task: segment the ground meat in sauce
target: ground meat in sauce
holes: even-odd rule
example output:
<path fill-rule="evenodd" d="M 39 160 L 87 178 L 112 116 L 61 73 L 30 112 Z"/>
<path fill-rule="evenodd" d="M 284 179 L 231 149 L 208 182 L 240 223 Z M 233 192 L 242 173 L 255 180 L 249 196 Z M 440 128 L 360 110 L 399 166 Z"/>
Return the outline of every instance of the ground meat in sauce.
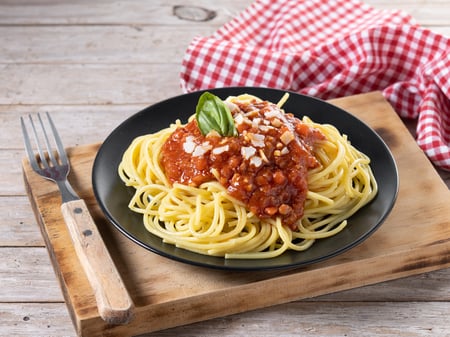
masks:
<path fill-rule="evenodd" d="M 177 128 L 162 147 L 161 163 L 170 182 L 198 186 L 205 182 L 217 179 L 227 190 L 230 195 L 245 203 L 250 210 L 262 219 L 281 217 L 283 224 L 295 229 L 295 222 L 303 216 L 303 210 L 307 192 L 307 173 L 309 169 L 317 167 L 319 163 L 312 153 L 315 143 L 325 138 L 321 132 L 305 124 L 291 114 L 286 114 L 275 105 L 267 101 L 249 103 L 238 103 L 232 112 L 239 135 L 238 137 L 223 137 L 212 131 L 206 136 L 202 135 L 194 119 L 185 126 Z"/>

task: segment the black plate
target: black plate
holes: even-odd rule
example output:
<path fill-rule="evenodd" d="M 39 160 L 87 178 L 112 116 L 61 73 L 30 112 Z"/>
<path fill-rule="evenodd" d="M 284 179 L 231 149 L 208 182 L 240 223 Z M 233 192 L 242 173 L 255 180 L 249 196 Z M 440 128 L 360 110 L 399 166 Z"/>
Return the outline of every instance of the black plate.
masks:
<path fill-rule="evenodd" d="M 375 199 L 351 217 L 346 228 L 335 236 L 316 241 L 311 248 L 303 252 L 288 251 L 276 258 L 259 260 L 230 260 L 198 254 L 163 243 L 161 239 L 151 234 L 144 228 L 141 215 L 131 212 L 127 206 L 134 190 L 124 186 L 116 171 L 123 153 L 135 137 L 162 129 L 179 118 L 184 123 L 193 112 L 202 91 L 174 97 L 151 106 L 135 114 L 123 122 L 108 136 L 99 150 L 94 163 L 92 179 L 94 192 L 101 209 L 115 227 L 135 243 L 165 257 L 190 264 L 219 269 L 236 270 L 258 270 L 296 267 L 318 262 L 344 252 L 360 243 L 372 234 L 383 222 L 393 207 L 398 191 L 398 175 L 395 162 L 389 149 L 381 138 L 371 128 L 349 113 L 324 101 L 307 96 L 291 93 L 283 108 L 288 112 L 292 112 L 299 117 L 306 115 L 316 122 L 333 124 L 343 133 L 347 134 L 353 145 L 371 158 L 373 171 L 379 186 L 379 192 Z M 208 90 L 224 99 L 230 95 L 238 95 L 244 93 L 252 94 L 269 101 L 277 102 L 286 91 L 264 88 L 242 87 L 233 87 Z"/>

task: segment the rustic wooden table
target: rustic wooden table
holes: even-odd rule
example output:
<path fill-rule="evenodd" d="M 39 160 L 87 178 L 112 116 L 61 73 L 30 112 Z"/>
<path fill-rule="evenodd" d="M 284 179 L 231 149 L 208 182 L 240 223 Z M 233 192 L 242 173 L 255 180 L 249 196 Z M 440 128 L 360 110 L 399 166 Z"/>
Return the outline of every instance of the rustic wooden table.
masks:
<path fill-rule="evenodd" d="M 18 116 L 32 112 L 50 111 L 68 147 L 100 142 L 124 119 L 152 103 L 180 93 L 178 78 L 181 58 L 190 40 L 196 35 L 208 35 L 249 4 L 251 0 L 184 1 L 180 2 L 156 0 L 109 1 L 1 0 L 0 5 L 0 163 L 1 167 L 0 186 L 0 253 L 0 336 L 72 336 L 76 335 L 23 185 L 21 163 L 24 152 Z M 305 300 L 175 328 L 151 334 L 151 336 L 297 336 L 450 336 L 450 269 L 437 271 Z M 413 15 L 420 24 L 446 36 L 450 36 L 450 3 L 444 0 L 426 1 L 398 1 L 368 0 L 374 7 L 403 9 Z M 182 18 L 174 14 L 175 5 L 199 6 L 215 12 L 217 16 L 211 19 L 194 11 L 184 11 Z M 441 171 L 442 178 L 447 181 L 449 174 Z"/>

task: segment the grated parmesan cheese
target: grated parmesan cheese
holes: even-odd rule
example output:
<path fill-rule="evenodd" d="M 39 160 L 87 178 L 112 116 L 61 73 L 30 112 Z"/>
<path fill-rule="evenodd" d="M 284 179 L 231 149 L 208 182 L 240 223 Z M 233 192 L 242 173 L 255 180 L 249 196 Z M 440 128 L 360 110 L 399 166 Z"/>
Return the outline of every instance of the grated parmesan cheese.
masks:
<path fill-rule="evenodd" d="M 280 137 L 280 141 L 281 139 L 282 143 L 286 145 L 290 143 L 295 138 L 294 134 L 290 131 L 286 130 Z"/>
<path fill-rule="evenodd" d="M 266 118 L 269 118 L 276 117 L 280 116 L 280 111 L 279 111 L 275 109 L 270 109 L 272 110 L 265 111 L 264 114 Z"/>
<path fill-rule="evenodd" d="M 227 144 L 228 145 L 221 146 L 213 149 L 212 152 L 212 153 L 217 155 L 227 151 L 229 150 L 229 145 Z"/>
<path fill-rule="evenodd" d="M 250 164 L 254 165 L 256 167 L 260 167 L 262 164 L 262 160 L 261 158 L 257 156 L 254 156 L 250 158 Z"/>
<path fill-rule="evenodd" d="M 242 113 L 239 113 L 234 116 L 235 123 L 239 125 L 243 123 L 244 121 L 244 117 Z"/>
<path fill-rule="evenodd" d="M 185 152 L 190 154 L 193 153 L 196 146 L 195 142 L 194 141 L 193 142 L 194 138 L 193 136 L 188 136 L 185 141 L 183 145 L 183 148 Z"/>
<path fill-rule="evenodd" d="M 265 136 L 261 134 L 249 133 L 248 132 L 248 136 L 253 146 L 258 147 L 263 147 L 265 146 L 264 139 L 265 141 Z"/>
<path fill-rule="evenodd" d="M 242 147 L 241 149 L 241 153 L 244 158 L 248 160 L 251 157 L 256 153 L 256 149 L 254 147 L 248 146 L 250 147 Z"/>

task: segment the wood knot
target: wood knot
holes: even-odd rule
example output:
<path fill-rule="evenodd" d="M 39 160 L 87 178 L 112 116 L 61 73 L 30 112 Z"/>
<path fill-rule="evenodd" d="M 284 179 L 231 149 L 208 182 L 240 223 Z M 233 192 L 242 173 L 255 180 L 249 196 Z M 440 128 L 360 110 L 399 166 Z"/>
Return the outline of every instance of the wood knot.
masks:
<path fill-rule="evenodd" d="M 202 7 L 194 6 L 190 6 L 178 5 L 173 7 L 173 14 L 177 17 L 182 20 L 201 22 L 209 21 L 215 18 L 217 14 L 215 11 L 209 10 Z"/>
<path fill-rule="evenodd" d="M 91 236 L 92 235 L 92 231 L 88 229 L 86 230 L 85 230 L 82 232 L 85 237 Z"/>

